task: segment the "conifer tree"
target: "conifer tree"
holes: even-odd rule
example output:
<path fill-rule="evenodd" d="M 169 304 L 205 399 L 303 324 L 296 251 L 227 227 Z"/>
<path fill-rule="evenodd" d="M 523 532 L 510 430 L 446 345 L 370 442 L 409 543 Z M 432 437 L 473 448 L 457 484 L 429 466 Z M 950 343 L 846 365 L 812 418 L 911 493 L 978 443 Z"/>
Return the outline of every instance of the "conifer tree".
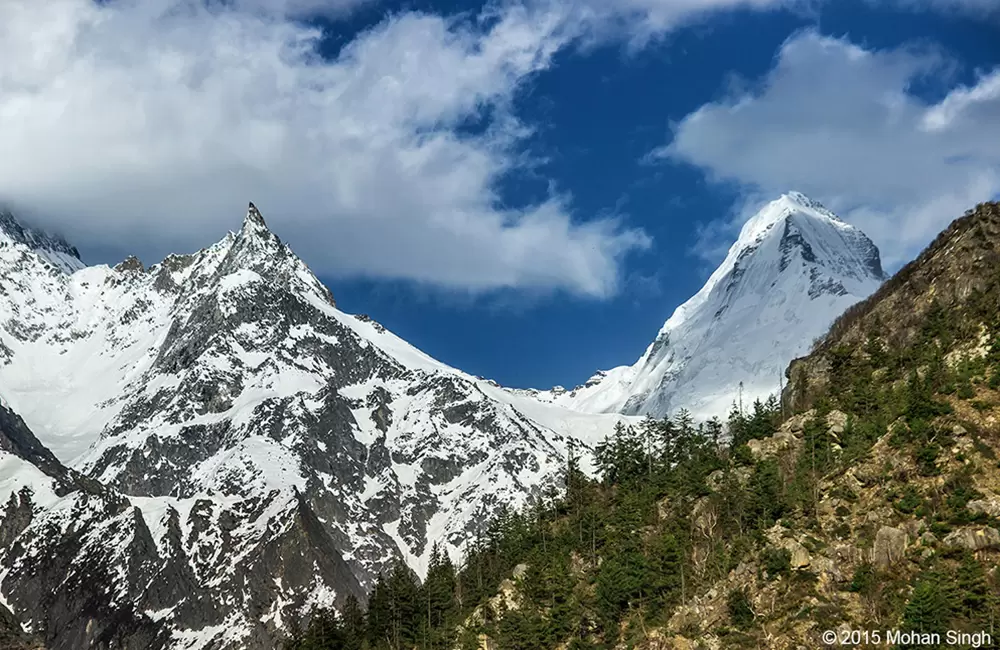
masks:
<path fill-rule="evenodd" d="M 904 610 L 903 621 L 904 629 L 918 632 L 943 634 L 947 631 L 949 615 L 949 606 L 942 594 L 938 581 L 934 579 L 922 579 L 916 586 Z"/>

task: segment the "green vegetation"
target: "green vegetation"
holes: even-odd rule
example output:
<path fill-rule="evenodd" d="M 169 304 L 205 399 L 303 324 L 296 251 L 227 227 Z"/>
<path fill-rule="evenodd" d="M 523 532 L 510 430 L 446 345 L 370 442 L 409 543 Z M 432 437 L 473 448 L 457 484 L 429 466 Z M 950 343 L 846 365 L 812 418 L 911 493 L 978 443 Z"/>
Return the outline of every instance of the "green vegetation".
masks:
<path fill-rule="evenodd" d="M 593 452 L 600 480 L 587 478 L 571 454 L 559 494 L 547 494 L 523 512 L 501 512 L 469 549 L 460 569 L 437 550 L 423 585 L 400 562 L 378 580 L 365 613 L 350 602 L 339 617 L 320 611 L 288 645 L 289 650 L 353 649 L 382 650 L 479 649 L 482 635 L 504 650 L 641 648 L 653 629 L 669 627 L 692 638 L 713 633 L 725 647 L 767 647 L 774 634 L 796 637 L 789 647 L 819 647 L 803 621 L 831 629 L 846 622 L 872 629 L 991 631 L 1000 623 L 1000 588 L 995 549 L 972 552 L 941 542 L 948 534 L 970 524 L 1000 526 L 997 520 L 968 506 L 985 497 L 976 485 L 999 484 L 996 425 L 986 418 L 1000 403 L 1000 254 L 982 253 L 983 265 L 950 303 L 941 283 L 932 292 L 921 266 L 908 266 L 871 299 L 847 311 L 813 353 L 823 357 L 821 382 L 806 373 L 794 381 L 785 397 L 812 416 L 784 413 L 776 400 L 754 403 L 747 413 L 734 408 L 725 427 L 716 420 L 696 427 L 686 412 L 664 420 L 647 419 L 635 427 L 618 426 Z M 778 539 L 796 539 L 795 553 L 840 558 L 830 547 L 847 548 L 844 574 L 821 586 L 817 569 L 798 560 Z M 908 524 L 905 545 L 891 570 L 873 558 L 879 527 Z M 753 453 L 748 441 L 770 439 L 790 415 L 798 415 L 793 448 Z M 962 246 L 1000 239 L 992 221 L 959 221 L 948 232 L 970 232 Z M 684 616 L 684 605 L 713 592 L 717 616 L 708 624 Z M 878 301 L 901 291 L 915 312 L 897 318 L 879 317 Z M 944 253 L 948 237 L 937 240 L 925 255 Z M 880 521 L 865 517 L 876 510 Z"/>

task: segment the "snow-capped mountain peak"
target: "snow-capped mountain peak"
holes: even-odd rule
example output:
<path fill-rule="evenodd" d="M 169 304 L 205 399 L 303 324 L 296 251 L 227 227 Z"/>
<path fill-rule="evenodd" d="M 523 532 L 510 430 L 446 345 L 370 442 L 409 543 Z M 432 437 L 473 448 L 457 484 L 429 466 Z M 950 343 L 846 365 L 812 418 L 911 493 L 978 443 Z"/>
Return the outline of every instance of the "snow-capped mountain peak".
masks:
<path fill-rule="evenodd" d="M 618 412 L 664 416 L 684 407 L 700 418 L 723 416 L 740 397 L 746 403 L 778 392 L 782 374 L 789 361 L 807 351 L 809 345 L 847 307 L 872 293 L 885 278 L 877 248 L 863 233 L 814 200 L 799 192 L 790 192 L 767 204 L 746 222 L 724 260 L 697 293 L 673 312 L 637 363 L 612 369 L 569 393 L 537 392 L 538 399 L 589 412 Z"/>
<path fill-rule="evenodd" d="M 84 268 L 84 264 L 81 260 L 78 250 L 60 237 L 49 234 L 20 222 L 11 211 L 0 206 L 0 245 L 20 245 L 33 252 L 50 264 L 65 273 L 70 274 L 77 270 Z"/>
<path fill-rule="evenodd" d="M 244 240 L 256 242 L 271 246 L 273 251 L 280 247 L 280 239 L 271 231 L 262 215 L 254 204 L 250 201 L 247 213 L 240 229 L 236 237 L 237 240 Z"/>
<path fill-rule="evenodd" d="M 160 566 L 170 556 L 170 573 L 219 605 L 207 612 L 181 592 L 149 594 L 150 576 L 112 576 L 132 594 L 115 600 L 156 633 L 186 638 L 197 633 L 200 641 L 141 647 L 261 649 L 277 646 L 283 621 L 302 615 L 307 604 L 334 605 L 353 593 L 361 598 L 379 570 L 397 556 L 422 575 L 436 541 L 457 560 L 463 547 L 499 506 L 521 507 L 558 478 L 571 444 L 580 450 L 611 432 L 622 415 L 586 415 L 519 396 L 432 359 L 368 317 L 340 312 L 326 287 L 269 227 L 252 204 L 239 231 L 194 254 L 170 256 L 146 269 L 134 256 L 115 266 L 88 267 L 66 276 L 27 250 L 0 247 L 0 272 L 8 298 L 0 303 L 0 394 L 46 447 L 70 469 L 103 486 L 110 504 L 94 511 L 94 541 L 111 519 L 122 518 L 121 534 L 103 544 L 120 565 L 119 551 L 140 545 L 145 564 L 131 559 L 125 566 Z M 53 625 L 68 627 L 64 612 L 45 611 L 31 592 L 35 558 L 61 546 L 60 528 L 48 526 L 63 512 L 92 499 L 77 493 L 35 505 L 51 509 L 22 533 L 37 539 L 34 546 L 0 544 L 0 562 L 17 556 L 20 569 L 0 579 L 0 596 Z M 18 466 L 18 476 L 36 476 L 29 462 L 0 458 Z M 36 531 L 44 526 L 56 537 L 42 540 Z M 0 481 L 0 499 L 15 488 Z"/>
<path fill-rule="evenodd" d="M 794 214 L 800 213 L 815 219 L 846 225 L 841 219 L 818 202 L 813 200 L 799 192 L 792 191 L 782 195 L 777 199 L 769 203 L 746 222 L 742 228 L 734 247 L 743 247 L 757 240 L 772 228 Z"/>

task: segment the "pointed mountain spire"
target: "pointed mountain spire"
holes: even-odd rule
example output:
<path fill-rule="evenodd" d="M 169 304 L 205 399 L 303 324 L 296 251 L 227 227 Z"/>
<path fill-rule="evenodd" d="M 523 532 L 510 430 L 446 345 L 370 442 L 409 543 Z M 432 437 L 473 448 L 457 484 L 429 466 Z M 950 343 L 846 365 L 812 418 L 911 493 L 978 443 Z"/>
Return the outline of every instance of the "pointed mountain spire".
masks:
<path fill-rule="evenodd" d="M 790 361 L 808 351 L 811 341 L 824 333 L 843 310 L 874 292 L 885 278 L 877 246 L 857 228 L 848 224 L 819 203 L 798 192 L 789 192 L 770 202 L 746 222 L 726 258 L 697 293 L 675 310 L 641 358 L 635 364 L 611 369 L 603 379 L 576 391 L 576 395 L 565 398 L 552 389 L 553 400 L 572 408 L 664 417 L 683 406 L 699 419 L 726 416 L 735 402 L 739 409 L 774 392 L 774 375 L 782 373 Z"/>
<path fill-rule="evenodd" d="M 269 231 L 269 230 L 263 217 L 252 201 L 249 205 L 247 214 L 244 221 L 242 230 L 245 231 L 249 229 L 258 230 Z"/>

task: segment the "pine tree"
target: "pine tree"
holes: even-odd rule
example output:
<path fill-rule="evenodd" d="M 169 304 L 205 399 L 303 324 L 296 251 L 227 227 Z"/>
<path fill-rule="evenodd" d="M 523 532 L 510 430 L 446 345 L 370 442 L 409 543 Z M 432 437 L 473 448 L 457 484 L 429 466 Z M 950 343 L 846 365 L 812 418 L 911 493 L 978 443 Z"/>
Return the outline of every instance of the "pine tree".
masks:
<path fill-rule="evenodd" d="M 450 647 L 454 635 L 453 631 L 457 622 L 458 608 L 455 596 L 455 572 L 453 564 L 447 555 L 436 542 L 433 546 L 426 579 L 422 588 L 422 599 L 425 611 L 424 630 L 424 647 L 430 649 Z"/>
<path fill-rule="evenodd" d="M 413 573 L 403 562 L 399 557 L 393 560 L 392 570 L 389 576 L 388 583 L 390 621 L 389 630 L 390 647 L 394 650 L 400 650 L 411 647 L 418 641 L 420 624 L 419 613 L 419 588 Z"/>
<path fill-rule="evenodd" d="M 957 594 L 960 600 L 959 607 L 961 614 L 970 621 L 990 621 L 989 615 L 994 609 L 994 596 L 989 586 L 983 566 L 975 557 L 967 553 L 963 558 L 957 572 Z"/>
<path fill-rule="evenodd" d="M 387 577 L 384 573 L 380 573 L 369 597 L 366 626 L 368 643 L 371 648 L 384 648 L 391 647 L 392 604 L 390 597 L 390 590 Z"/>
<path fill-rule="evenodd" d="M 943 597 L 937 579 L 922 579 L 916 586 L 905 608 L 903 618 L 903 627 L 907 630 L 929 633 L 939 633 L 943 636 L 948 627 L 949 611 L 949 605 Z"/>
<path fill-rule="evenodd" d="M 343 650 L 361 650 L 363 646 L 366 632 L 366 624 L 365 613 L 355 596 L 351 594 L 347 598 L 341 612 L 340 620 L 344 640 L 343 645 Z"/>

